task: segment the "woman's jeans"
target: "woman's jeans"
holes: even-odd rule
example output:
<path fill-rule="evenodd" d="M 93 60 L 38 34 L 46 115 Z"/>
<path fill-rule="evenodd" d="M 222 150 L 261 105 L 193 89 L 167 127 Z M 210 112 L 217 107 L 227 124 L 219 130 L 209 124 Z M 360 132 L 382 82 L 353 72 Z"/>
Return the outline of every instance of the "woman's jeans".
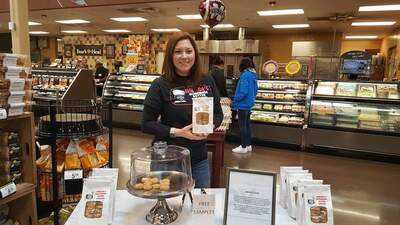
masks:
<path fill-rule="evenodd" d="M 250 117 L 250 110 L 238 110 L 238 114 L 239 126 L 240 130 L 241 144 L 242 148 L 246 148 L 247 146 L 251 146 L 251 136 Z"/>
<path fill-rule="evenodd" d="M 206 160 L 201 161 L 194 165 L 193 164 L 192 171 L 192 176 L 195 181 L 195 187 L 198 188 L 206 188 L 210 187 L 210 175 L 209 162 L 206 158 Z"/>

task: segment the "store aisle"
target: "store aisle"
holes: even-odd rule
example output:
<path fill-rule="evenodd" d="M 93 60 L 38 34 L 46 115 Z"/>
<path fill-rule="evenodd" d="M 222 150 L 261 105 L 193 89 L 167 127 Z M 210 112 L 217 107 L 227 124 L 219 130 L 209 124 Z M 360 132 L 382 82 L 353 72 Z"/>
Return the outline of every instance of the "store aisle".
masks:
<path fill-rule="evenodd" d="M 261 147 L 256 146 L 254 152 L 246 154 L 235 154 L 231 152 L 232 145 L 226 143 L 225 152 L 225 166 L 247 169 L 263 170 L 273 172 L 279 172 L 279 167 L 282 166 L 300 165 L 313 172 L 314 178 L 323 180 L 332 186 L 333 201 L 335 212 L 335 225 L 399 225 L 400 217 L 400 165 L 383 163 L 339 157 L 308 153 Z M 151 136 L 142 134 L 140 131 L 120 129 L 114 129 L 114 166 L 120 168 L 118 188 L 124 188 L 129 178 L 130 153 L 134 150 L 150 145 L 151 141 Z"/>

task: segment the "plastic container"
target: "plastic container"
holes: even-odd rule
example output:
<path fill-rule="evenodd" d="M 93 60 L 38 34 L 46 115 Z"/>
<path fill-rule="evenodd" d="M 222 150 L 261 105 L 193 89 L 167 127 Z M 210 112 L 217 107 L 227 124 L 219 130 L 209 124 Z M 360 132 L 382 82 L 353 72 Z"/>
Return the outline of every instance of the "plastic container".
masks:
<path fill-rule="evenodd" d="M 8 116 L 15 116 L 23 114 L 25 105 L 25 103 L 12 103 L 8 109 Z"/>
<path fill-rule="evenodd" d="M 22 103 L 24 102 L 25 94 L 26 94 L 25 91 L 12 91 L 11 90 L 10 95 L 8 99 L 8 104 L 11 104 L 9 105 L 16 103 Z"/>
<path fill-rule="evenodd" d="M 12 78 L 10 79 L 9 80 L 9 89 L 11 92 L 18 91 L 24 91 L 25 89 L 25 79 L 16 78 Z"/>

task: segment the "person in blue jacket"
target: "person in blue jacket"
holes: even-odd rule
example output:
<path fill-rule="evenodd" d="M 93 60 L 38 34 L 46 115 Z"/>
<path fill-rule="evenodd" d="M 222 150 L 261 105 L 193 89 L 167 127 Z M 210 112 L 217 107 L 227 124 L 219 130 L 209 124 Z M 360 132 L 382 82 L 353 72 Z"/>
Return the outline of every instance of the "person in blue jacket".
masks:
<path fill-rule="evenodd" d="M 251 58 L 246 57 L 241 60 L 241 62 L 239 66 L 239 70 L 241 73 L 236 89 L 233 104 L 233 109 L 238 111 L 239 126 L 240 130 L 241 145 L 231 150 L 236 153 L 246 153 L 252 151 L 251 140 L 250 117 L 251 108 L 255 105 L 254 104 L 258 89 L 257 80 L 257 76 L 254 64 Z"/>

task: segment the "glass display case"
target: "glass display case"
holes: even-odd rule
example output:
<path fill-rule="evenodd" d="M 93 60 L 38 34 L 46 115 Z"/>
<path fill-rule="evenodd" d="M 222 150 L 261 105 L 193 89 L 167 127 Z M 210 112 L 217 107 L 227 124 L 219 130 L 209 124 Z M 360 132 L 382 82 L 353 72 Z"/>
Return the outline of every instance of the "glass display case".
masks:
<path fill-rule="evenodd" d="M 258 80 L 258 87 L 259 89 L 257 95 L 256 102 L 252 110 L 251 120 L 255 122 L 259 122 L 267 124 L 288 126 L 301 127 L 304 125 L 304 117 L 306 109 L 306 98 L 308 87 L 307 80 Z"/>
<path fill-rule="evenodd" d="M 153 75 L 133 74 L 125 73 L 118 75 L 110 75 L 107 80 L 104 88 L 103 99 L 106 101 L 112 101 L 113 105 L 113 108 L 132 111 L 143 111 L 143 102 L 149 89 L 152 82 L 159 76 L 157 75 Z"/>
<path fill-rule="evenodd" d="M 395 83 L 365 82 L 344 82 L 316 81 L 311 100 L 311 106 L 309 124 L 310 127 L 317 128 L 329 129 L 347 131 L 400 136 L 400 105 L 399 84 Z"/>
<path fill-rule="evenodd" d="M 79 71 L 74 69 L 45 68 L 40 68 L 36 69 L 32 69 L 32 77 L 33 95 L 33 99 L 50 99 L 61 98 L 66 91 L 77 75 Z"/>

